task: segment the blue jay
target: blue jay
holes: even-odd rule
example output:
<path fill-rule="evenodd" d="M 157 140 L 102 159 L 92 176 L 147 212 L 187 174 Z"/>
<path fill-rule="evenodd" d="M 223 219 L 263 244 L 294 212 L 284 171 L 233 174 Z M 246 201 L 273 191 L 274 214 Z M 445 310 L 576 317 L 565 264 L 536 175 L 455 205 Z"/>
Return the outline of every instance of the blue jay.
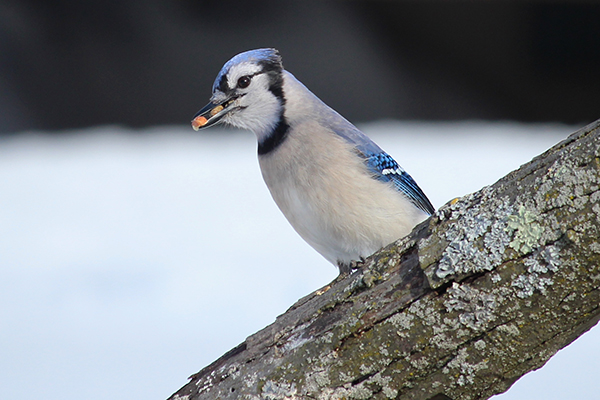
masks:
<path fill-rule="evenodd" d="M 210 102 L 195 115 L 192 124 L 194 129 L 206 128 L 221 122 L 254 132 L 258 142 L 258 158 L 263 177 L 275 202 L 293 227 L 306 242 L 333 264 L 338 266 L 342 275 L 350 272 L 355 263 L 386 245 L 408 234 L 416 224 L 424 220 L 434 212 L 433 206 L 411 176 L 389 155 L 352 124 L 320 100 L 289 72 L 283 69 L 280 55 L 276 49 L 257 49 L 236 55 L 223 66 L 214 83 Z"/>

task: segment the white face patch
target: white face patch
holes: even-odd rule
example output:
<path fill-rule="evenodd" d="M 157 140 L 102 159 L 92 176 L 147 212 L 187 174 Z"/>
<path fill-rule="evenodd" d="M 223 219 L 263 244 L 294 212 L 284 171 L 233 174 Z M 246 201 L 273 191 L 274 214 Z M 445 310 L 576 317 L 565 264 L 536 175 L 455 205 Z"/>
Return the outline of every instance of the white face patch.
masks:
<path fill-rule="evenodd" d="M 247 129 L 254 132 L 260 142 L 264 137 L 269 135 L 279 120 L 281 113 L 281 103 L 272 92 L 268 90 L 268 77 L 263 74 L 254 77 L 255 82 L 251 84 L 245 94 L 236 100 L 233 105 L 241 109 L 233 111 L 225 116 L 225 122 L 242 129 Z"/>

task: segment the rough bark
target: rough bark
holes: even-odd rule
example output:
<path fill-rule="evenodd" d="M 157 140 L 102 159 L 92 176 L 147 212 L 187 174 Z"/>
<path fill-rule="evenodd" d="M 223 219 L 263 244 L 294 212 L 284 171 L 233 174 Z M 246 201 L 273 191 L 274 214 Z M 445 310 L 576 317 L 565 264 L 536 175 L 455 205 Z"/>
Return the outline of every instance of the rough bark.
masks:
<path fill-rule="evenodd" d="M 554 354 L 596 324 L 600 316 L 600 120 L 576 133 L 491 186 L 447 204 L 405 238 L 371 256 L 361 269 L 300 300 L 274 322 L 193 376 L 190 382 L 172 396 L 172 400 L 223 399 L 486 399 L 509 388 L 522 375 L 541 366 Z"/>

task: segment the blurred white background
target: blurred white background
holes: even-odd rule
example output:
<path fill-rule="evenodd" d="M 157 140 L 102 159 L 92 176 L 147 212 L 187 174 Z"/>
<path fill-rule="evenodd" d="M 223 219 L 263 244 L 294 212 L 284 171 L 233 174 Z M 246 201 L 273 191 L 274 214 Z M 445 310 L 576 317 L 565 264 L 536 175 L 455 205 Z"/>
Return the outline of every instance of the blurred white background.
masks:
<path fill-rule="evenodd" d="M 256 143 L 252 134 L 215 129 L 199 135 L 187 127 L 166 127 L 135 131 L 112 126 L 50 135 L 33 132 L 0 138 L 0 389 L 1 399 L 164 399 L 187 382 L 186 378 L 270 323 L 298 299 L 332 280 L 338 272 L 298 237 L 276 207 L 262 181 L 255 154 Z M 576 127 L 506 123 L 415 123 L 387 121 L 360 126 L 409 172 L 436 206 L 490 184 L 567 136 Z M 600 332 L 597 327 L 549 361 L 544 368 L 519 380 L 501 400 L 594 398 L 600 390 Z"/>

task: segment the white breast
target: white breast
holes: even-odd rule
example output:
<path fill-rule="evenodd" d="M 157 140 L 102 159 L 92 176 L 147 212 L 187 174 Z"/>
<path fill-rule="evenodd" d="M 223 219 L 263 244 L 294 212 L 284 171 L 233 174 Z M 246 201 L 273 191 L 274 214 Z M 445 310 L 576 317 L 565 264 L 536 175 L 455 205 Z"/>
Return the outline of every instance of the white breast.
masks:
<path fill-rule="evenodd" d="M 314 121 L 308 119 L 293 125 L 287 139 L 274 152 L 258 157 L 263 177 L 276 203 L 296 231 L 314 248 L 333 264 L 346 263 L 367 256 L 384 246 L 408 234 L 417 223 L 428 217 L 389 184 L 373 179 L 364 163 L 355 153 L 351 145 Z"/>

